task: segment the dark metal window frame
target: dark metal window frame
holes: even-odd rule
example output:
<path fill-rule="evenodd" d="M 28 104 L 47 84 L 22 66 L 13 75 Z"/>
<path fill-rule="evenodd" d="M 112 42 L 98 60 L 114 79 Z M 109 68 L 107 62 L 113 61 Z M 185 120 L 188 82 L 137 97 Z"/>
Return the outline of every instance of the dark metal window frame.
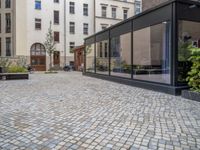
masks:
<path fill-rule="evenodd" d="M 180 94 L 180 90 L 188 87 L 186 84 L 181 86 L 178 82 L 178 45 L 178 21 L 181 20 L 200 21 L 200 17 L 198 13 L 194 17 L 183 12 L 183 6 L 188 7 L 192 6 L 197 7 L 193 11 L 195 14 L 195 11 L 200 10 L 200 2 L 188 1 L 184 2 L 180 0 L 171 0 L 156 7 L 148 10 L 124 21 L 106 29 L 90 37 L 85 39 L 85 45 L 90 44 L 95 44 L 95 57 L 94 55 L 95 64 L 96 66 L 96 42 L 103 40 L 109 40 L 109 75 L 97 74 L 95 65 L 95 73 L 88 73 L 92 76 L 110 80 L 116 81 L 121 83 L 122 81 L 126 84 L 132 84 L 127 82 L 133 82 L 137 85 L 141 84 L 141 88 L 147 86 L 147 88 L 151 86 L 156 88 L 155 89 L 159 91 L 163 91 L 171 94 Z M 111 38 L 117 35 L 123 35 L 123 31 L 127 33 L 131 32 L 131 62 L 133 68 L 133 32 L 143 28 L 151 26 L 165 21 L 171 21 L 171 31 L 170 35 L 171 39 L 170 52 L 170 84 L 162 83 L 158 83 L 150 81 L 141 80 L 133 79 L 133 70 L 131 74 L 131 79 L 128 78 L 111 76 L 110 72 L 111 52 Z M 126 32 L 127 28 L 126 24 L 131 23 L 131 30 L 128 32 Z M 105 37 L 105 33 L 108 33 L 109 35 L 107 39 Z M 85 69 L 84 74 L 88 75 Z M 92 43 L 91 38 L 95 39 Z M 86 61 L 86 55 L 84 55 L 85 59 Z M 85 68 L 87 64 L 85 62 Z M 161 88 L 163 89 L 159 89 L 159 85 Z M 104 37 L 102 39 L 99 37 Z M 166 87 L 166 91 L 165 90 Z"/>

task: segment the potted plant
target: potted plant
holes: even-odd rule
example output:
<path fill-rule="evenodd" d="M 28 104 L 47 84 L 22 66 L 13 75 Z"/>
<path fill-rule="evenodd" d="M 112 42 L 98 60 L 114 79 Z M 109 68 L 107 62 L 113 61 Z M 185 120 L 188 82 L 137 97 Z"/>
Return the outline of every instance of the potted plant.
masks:
<path fill-rule="evenodd" d="M 191 58 L 190 56 L 189 61 L 193 62 L 192 63 L 192 66 L 190 72 L 189 70 L 188 76 L 186 80 L 187 80 L 189 86 L 191 87 L 190 90 L 185 90 L 182 92 L 182 96 L 185 98 L 193 100 L 200 101 L 200 48 L 198 48 L 192 47 L 194 48 L 190 48 L 191 54 Z"/>

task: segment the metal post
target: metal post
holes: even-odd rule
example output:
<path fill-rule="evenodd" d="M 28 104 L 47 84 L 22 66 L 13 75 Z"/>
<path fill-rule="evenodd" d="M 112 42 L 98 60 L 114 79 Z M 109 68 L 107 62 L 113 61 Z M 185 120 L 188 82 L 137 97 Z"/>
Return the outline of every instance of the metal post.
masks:
<path fill-rule="evenodd" d="M 66 51 L 67 47 L 66 46 L 66 0 L 64 0 L 64 67 L 66 64 Z"/>

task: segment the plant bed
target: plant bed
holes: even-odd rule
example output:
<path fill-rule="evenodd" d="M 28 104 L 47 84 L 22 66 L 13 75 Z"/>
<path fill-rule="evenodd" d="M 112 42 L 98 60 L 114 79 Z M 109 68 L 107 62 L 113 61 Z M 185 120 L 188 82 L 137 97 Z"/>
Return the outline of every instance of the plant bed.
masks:
<path fill-rule="evenodd" d="M 27 73 L 0 73 L 0 80 L 22 80 L 29 79 L 29 74 Z"/>
<path fill-rule="evenodd" d="M 181 96 L 184 98 L 196 101 L 200 102 L 200 93 L 199 92 L 195 92 L 190 90 L 183 90 Z"/>

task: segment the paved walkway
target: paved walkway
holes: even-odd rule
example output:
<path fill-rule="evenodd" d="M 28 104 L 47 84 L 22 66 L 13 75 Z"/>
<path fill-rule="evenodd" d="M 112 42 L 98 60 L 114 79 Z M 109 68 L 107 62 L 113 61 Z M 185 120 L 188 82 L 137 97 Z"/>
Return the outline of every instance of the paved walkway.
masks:
<path fill-rule="evenodd" d="M 55 149 L 67 150 L 74 149 L 80 150 L 87 149 L 103 149 L 107 150 L 111 149 L 132 150 L 139 149 L 143 150 L 148 149 L 170 149 L 168 150 L 190 149 L 195 150 L 200 148 L 200 103 L 165 94 L 119 84 L 92 78 L 84 77 L 79 73 L 61 73 L 53 75 L 37 74 L 30 75 L 30 80 L 26 81 L 0 81 L 0 150 L 25 149 L 25 150 L 38 149 L 46 150 Z"/>

